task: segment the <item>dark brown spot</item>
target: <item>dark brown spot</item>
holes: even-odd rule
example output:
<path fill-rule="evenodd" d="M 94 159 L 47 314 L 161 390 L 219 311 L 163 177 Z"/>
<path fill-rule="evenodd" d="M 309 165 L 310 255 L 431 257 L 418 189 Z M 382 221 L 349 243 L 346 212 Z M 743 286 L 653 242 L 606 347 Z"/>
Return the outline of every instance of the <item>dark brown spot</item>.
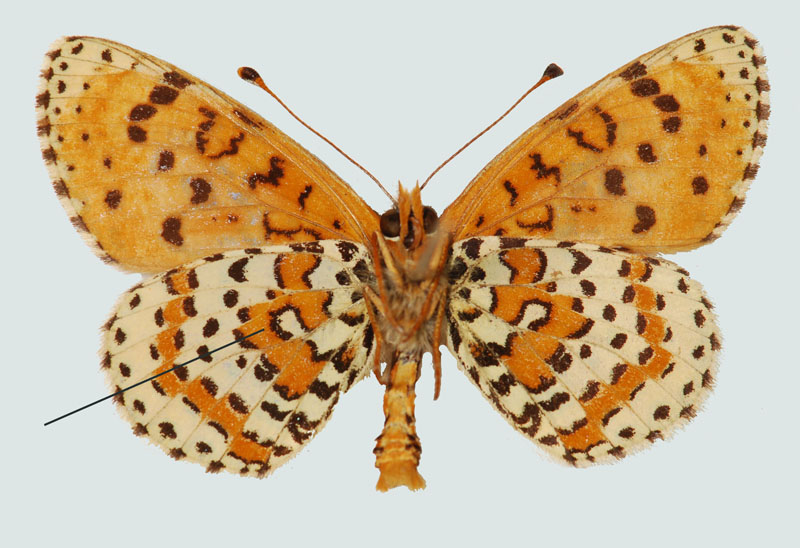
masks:
<path fill-rule="evenodd" d="M 231 408 L 238 413 L 243 414 L 248 414 L 249 410 L 243 399 L 237 393 L 232 393 L 228 396 L 227 400 Z"/>
<path fill-rule="evenodd" d="M 63 80 L 59 80 L 57 87 L 58 94 L 59 93 L 63 93 L 66 89 L 66 85 L 64 81 Z"/>
<path fill-rule="evenodd" d="M 628 365 L 624 363 L 619 363 L 612 368 L 611 384 L 613 385 L 617 384 L 628 369 Z"/>
<path fill-rule="evenodd" d="M 232 308 L 238 304 L 238 293 L 235 289 L 230 289 L 224 294 L 223 299 L 224 303 L 228 308 Z"/>
<path fill-rule="evenodd" d="M 134 125 L 130 125 L 127 130 L 129 139 L 135 142 L 142 142 L 146 141 L 147 137 L 147 133 L 144 129 L 139 126 Z"/>
<path fill-rule="evenodd" d="M 660 110 L 663 112 L 674 112 L 679 110 L 680 106 L 676 99 L 671 95 L 662 95 L 653 99 L 653 104 Z"/>
<path fill-rule="evenodd" d="M 727 33 L 723 33 L 722 36 L 723 40 L 727 43 L 733 43 L 734 41 L 734 37 Z"/>
<path fill-rule="evenodd" d="M 640 159 L 644 162 L 649 163 L 654 163 L 657 159 L 653 151 L 653 146 L 649 143 L 644 143 L 637 146 L 637 154 Z"/>
<path fill-rule="evenodd" d="M 49 104 L 50 96 L 49 92 L 47 90 L 36 96 L 36 105 L 45 109 L 49 108 Z"/>
<path fill-rule="evenodd" d="M 699 53 L 705 50 L 705 43 L 703 39 L 696 39 L 695 41 L 695 45 L 694 50 Z"/>
<path fill-rule="evenodd" d="M 173 343 L 176 350 L 179 350 L 183 348 L 185 344 L 185 335 L 182 329 L 178 329 L 175 333 L 173 337 Z M 179 367 L 174 370 L 174 374 L 182 380 L 186 380 L 188 377 L 188 373 L 184 367 Z"/>
<path fill-rule="evenodd" d="M 105 197 L 104 201 L 110 209 L 115 209 L 119 206 L 122 196 L 121 191 L 115 189 L 108 192 Z"/>
<path fill-rule="evenodd" d="M 761 101 L 758 101 L 756 107 L 756 116 L 758 120 L 767 120 L 770 115 L 770 108 L 769 104 L 762 103 Z"/>
<path fill-rule="evenodd" d="M 662 120 L 662 127 L 665 132 L 670 133 L 675 133 L 679 131 L 681 124 L 681 118 L 677 116 L 673 116 Z"/>
<path fill-rule="evenodd" d="M 174 153 L 171 151 L 165 150 L 160 152 L 159 156 L 157 169 L 160 171 L 167 171 L 173 168 L 174 164 Z"/>
<path fill-rule="evenodd" d="M 169 243 L 176 246 L 181 246 L 183 243 L 183 238 L 180 233 L 181 225 L 181 219 L 174 217 L 168 217 L 163 222 L 161 236 Z"/>
<path fill-rule="evenodd" d="M 194 297 L 190 296 L 185 298 L 182 303 L 182 307 L 185 314 L 189 317 L 193 317 L 197 315 L 197 311 L 194 304 Z"/>
<path fill-rule="evenodd" d="M 694 320 L 697 327 L 702 328 L 706 320 L 705 316 L 702 311 L 703 310 L 696 310 L 694 314 Z"/>
<path fill-rule="evenodd" d="M 698 149 L 698 152 L 699 156 L 703 156 L 707 153 L 707 149 L 705 145 L 703 144 L 701 144 Z"/>
<path fill-rule="evenodd" d="M 250 259 L 247 256 L 232 263 L 228 270 L 228 275 L 234 280 L 240 283 L 246 282 L 247 280 L 245 273 L 245 268 Z M 277 260 L 276 262 L 276 269 L 277 267 Z"/>
<path fill-rule="evenodd" d="M 590 297 L 596 295 L 596 288 L 595 284 L 588 280 L 580 280 L 580 284 L 583 294 Z"/>
<path fill-rule="evenodd" d="M 170 72 L 166 72 L 162 75 L 165 82 L 179 89 L 184 89 L 193 82 L 180 73 L 176 71 L 172 71 Z"/>
<path fill-rule="evenodd" d="M 636 330 L 639 335 L 641 335 L 645 332 L 647 325 L 647 319 L 645 315 L 638 311 L 637 315 Z"/>
<path fill-rule="evenodd" d="M 212 190 L 211 185 L 205 180 L 201 178 L 195 178 L 190 181 L 190 186 L 193 190 L 193 194 L 190 200 L 192 204 L 199 204 L 207 201 Z"/>
<path fill-rule="evenodd" d="M 647 75 L 646 66 L 638 61 L 636 61 L 620 72 L 619 76 L 625 80 L 628 81 Z"/>
<path fill-rule="evenodd" d="M 639 365 L 643 365 L 647 363 L 652 357 L 654 353 L 653 347 L 648 347 L 641 351 L 638 356 L 638 361 Z"/>
<path fill-rule="evenodd" d="M 709 186 L 707 181 L 705 177 L 701 176 L 696 176 L 692 182 L 692 186 L 693 194 L 697 195 L 700 194 L 705 194 L 708 190 Z"/>
<path fill-rule="evenodd" d="M 55 191 L 58 196 L 65 197 L 69 198 L 70 196 L 69 191 L 66 184 L 63 179 L 54 180 L 52 184 Z"/>
<path fill-rule="evenodd" d="M 605 180 L 604 185 L 606 189 L 610 194 L 620 196 L 625 195 L 626 192 L 623 186 L 623 180 L 624 178 L 622 173 L 618 168 L 613 168 L 605 172 Z"/>
<path fill-rule="evenodd" d="M 620 349 L 624 345 L 627 340 L 627 335 L 623 333 L 617 333 L 614 337 L 610 342 L 611 346 L 616 349 Z"/>
<path fill-rule="evenodd" d="M 656 222 L 655 210 L 648 206 L 641 205 L 636 207 L 635 211 L 638 221 L 633 227 L 632 232 L 637 234 L 648 231 Z"/>
<path fill-rule="evenodd" d="M 103 161 L 103 165 L 110 170 L 112 162 L 110 157 L 106 157 Z"/>
<path fill-rule="evenodd" d="M 179 91 L 171 87 L 160 85 L 156 85 L 151 91 L 149 95 L 149 101 L 154 104 L 166 105 L 172 103 L 179 95 Z"/>
<path fill-rule="evenodd" d="M 699 359 L 703 357 L 705 353 L 705 348 L 703 345 L 699 345 L 693 350 L 692 355 L 695 359 Z"/>
<path fill-rule="evenodd" d="M 113 61 L 110 49 L 105 49 L 101 54 L 101 56 L 102 60 L 109 63 L 113 62 Z"/>
<path fill-rule="evenodd" d="M 82 50 L 84 46 L 83 47 L 83 43 L 79 43 L 71 49 L 71 53 L 74 55 L 78 55 Z"/>
<path fill-rule="evenodd" d="M 632 438 L 635 434 L 635 430 L 631 427 L 626 427 L 619 431 L 618 435 L 624 439 L 628 439 Z"/>
<path fill-rule="evenodd" d="M 716 333 L 712 333 L 709 337 L 710 346 L 713 351 L 717 351 L 721 349 L 721 345 L 717 336 Z"/>
<path fill-rule="evenodd" d="M 613 322 L 616 318 L 616 311 L 614 307 L 610 304 L 609 304 L 604 307 L 603 313 L 603 317 L 606 321 Z"/>
<path fill-rule="evenodd" d="M 747 68 L 745 67 L 746 68 L 742 68 L 739 73 L 740 78 L 744 79 L 748 79 L 749 77 L 749 72 Z"/>
<path fill-rule="evenodd" d="M 632 93 L 637 96 L 644 97 L 660 94 L 660 87 L 657 81 L 650 78 L 643 78 L 632 82 L 631 81 L 630 88 Z"/>
<path fill-rule="evenodd" d="M 46 149 L 42 150 L 42 156 L 45 162 L 49 164 L 51 163 L 55 163 L 57 159 L 57 154 L 51 145 Z"/>
<path fill-rule="evenodd" d="M 632 285 L 628 285 L 623 292 L 622 299 L 623 303 L 627 304 L 633 301 L 635 297 L 635 289 Z"/>
<path fill-rule="evenodd" d="M 51 131 L 52 127 L 50 123 L 49 118 L 46 117 L 42 119 L 37 123 L 37 134 L 41 136 L 49 136 Z"/>
<path fill-rule="evenodd" d="M 149 119 L 157 113 L 157 109 L 151 105 L 147 104 L 139 104 L 133 108 L 130 112 L 128 117 L 130 121 L 141 121 Z"/>

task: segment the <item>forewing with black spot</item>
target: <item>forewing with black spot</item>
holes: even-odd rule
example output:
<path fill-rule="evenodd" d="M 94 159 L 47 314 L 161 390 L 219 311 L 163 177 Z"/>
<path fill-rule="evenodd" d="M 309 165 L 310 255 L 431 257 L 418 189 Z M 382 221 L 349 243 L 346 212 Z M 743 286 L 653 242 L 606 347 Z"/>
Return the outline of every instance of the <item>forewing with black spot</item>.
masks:
<path fill-rule="evenodd" d="M 159 272 L 216 252 L 293 241 L 309 241 L 334 238 L 365 242 L 377 228 L 377 214 L 340 179 L 327 166 L 257 114 L 197 78 L 161 60 L 118 43 L 92 37 L 69 37 L 57 41 L 45 58 L 37 102 L 38 129 L 44 157 L 56 191 L 72 221 L 103 258 L 129 271 Z"/>
<path fill-rule="evenodd" d="M 567 102 L 522 135 L 493 160 L 443 214 L 440 223 L 458 239 L 474 236 L 500 235 L 589 242 L 610 247 L 623 247 L 645 253 L 681 251 L 694 248 L 717 238 L 743 205 L 745 192 L 758 170 L 758 161 L 765 145 L 769 102 L 765 58 L 755 38 L 744 29 L 733 27 L 713 27 L 685 36 L 644 55 L 612 73 Z"/>

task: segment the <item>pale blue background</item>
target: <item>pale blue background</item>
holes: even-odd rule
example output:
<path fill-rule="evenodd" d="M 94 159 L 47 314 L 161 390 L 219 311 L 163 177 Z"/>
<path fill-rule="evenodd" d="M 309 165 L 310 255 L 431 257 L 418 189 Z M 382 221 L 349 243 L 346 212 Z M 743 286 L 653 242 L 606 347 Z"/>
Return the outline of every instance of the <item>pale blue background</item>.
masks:
<path fill-rule="evenodd" d="M 239 8 L 236 2 L 27 2 L 2 15 L 2 132 L 2 375 L 0 379 L 0 545 L 42 546 L 75 540 L 86 546 L 407 546 L 447 545 L 460 546 L 786 546 L 796 542 L 798 467 L 797 403 L 799 395 L 797 241 L 799 192 L 798 31 L 784 2 L 554 2 L 445 3 L 408 1 L 391 8 L 381 3 L 261 3 Z M 430 485 L 423 493 L 376 494 L 372 447 L 382 425 L 381 388 L 370 378 L 341 400 L 330 424 L 299 457 L 265 481 L 203 473 L 200 467 L 175 462 L 133 435 L 108 403 L 44 429 L 42 422 L 107 393 L 97 362 L 98 330 L 119 293 L 138 281 L 97 261 L 70 226 L 51 189 L 34 134 L 33 100 L 41 59 L 51 41 L 61 34 L 86 34 L 108 37 L 162 57 L 242 100 L 319 155 L 379 211 L 388 204 L 370 181 L 291 119 L 269 97 L 235 77 L 237 66 L 254 65 L 284 100 L 389 185 L 419 180 L 514 101 L 555 60 L 567 73 L 527 99 L 517 111 L 438 176 L 425 196 L 440 212 L 486 162 L 529 125 L 592 82 L 644 52 L 691 31 L 718 24 L 743 24 L 761 40 L 769 60 L 773 114 L 763 165 L 742 212 L 722 239 L 707 248 L 673 257 L 703 282 L 718 308 L 725 350 L 716 391 L 695 422 L 674 439 L 615 466 L 576 471 L 551 463 L 506 424 L 446 357 L 441 400 L 432 403 L 433 378 L 427 367 L 418 386 L 417 423 L 424 450 L 421 470 Z"/>

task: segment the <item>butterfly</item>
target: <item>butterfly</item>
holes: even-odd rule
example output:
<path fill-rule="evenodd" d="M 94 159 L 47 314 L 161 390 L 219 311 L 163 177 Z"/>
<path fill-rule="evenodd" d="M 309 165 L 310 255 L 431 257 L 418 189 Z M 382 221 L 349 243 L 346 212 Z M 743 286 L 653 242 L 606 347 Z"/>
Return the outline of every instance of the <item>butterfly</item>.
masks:
<path fill-rule="evenodd" d="M 765 145 L 769 103 L 765 59 L 756 39 L 743 28 L 728 26 L 699 30 L 645 54 L 575 96 L 524 133 L 487 165 L 441 215 L 423 203 L 419 186 L 400 189 L 391 209 L 379 215 L 326 165 L 250 109 L 193 76 L 157 58 L 112 41 L 81 36 L 59 39 L 45 58 L 36 106 L 43 155 L 57 195 L 74 225 L 106 263 L 147 277 L 121 296 L 103 330 L 102 365 L 115 391 L 163 374 L 115 398 L 133 429 L 173 457 L 245 476 L 265 476 L 296 454 L 324 426 L 341 394 L 372 372 L 385 387 L 385 423 L 375 448 L 379 490 L 425 487 L 417 468 L 422 451 L 414 419 L 415 387 L 424 353 L 432 354 L 438 394 L 442 345 L 446 345 L 470 380 L 517 431 L 555 459 L 578 467 L 614 461 L 666 437 L 692 419 L 712 389 L 722 340 L 709 298 L 688 272 L 659 254 L 693 249 L 717 239 L 740 209 Z M 253 69 L 240 69 L 244 79 L 261 81 Z"/>

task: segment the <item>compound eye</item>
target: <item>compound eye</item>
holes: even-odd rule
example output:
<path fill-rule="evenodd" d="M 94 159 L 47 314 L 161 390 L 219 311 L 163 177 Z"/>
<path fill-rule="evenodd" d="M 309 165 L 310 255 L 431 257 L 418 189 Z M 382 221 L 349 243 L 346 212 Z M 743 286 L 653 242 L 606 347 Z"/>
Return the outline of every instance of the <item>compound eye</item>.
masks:
<path fill-rule="evenodd" d="M 394 209 L 390 209 L 382 214 L 380 218 L 380 229 L 383 236 L 390 238 L 398 237 L 400 233 L 400 221 L 399 212 Z"/>
<path fill-rule="evenodd" d="M 423 206 L 423 225 L 424 229 L 427 234 L 433 233 L 436 229 L 438 224 L 438 216 L 436 212 L 433 208 L 428 206 Z"/>

